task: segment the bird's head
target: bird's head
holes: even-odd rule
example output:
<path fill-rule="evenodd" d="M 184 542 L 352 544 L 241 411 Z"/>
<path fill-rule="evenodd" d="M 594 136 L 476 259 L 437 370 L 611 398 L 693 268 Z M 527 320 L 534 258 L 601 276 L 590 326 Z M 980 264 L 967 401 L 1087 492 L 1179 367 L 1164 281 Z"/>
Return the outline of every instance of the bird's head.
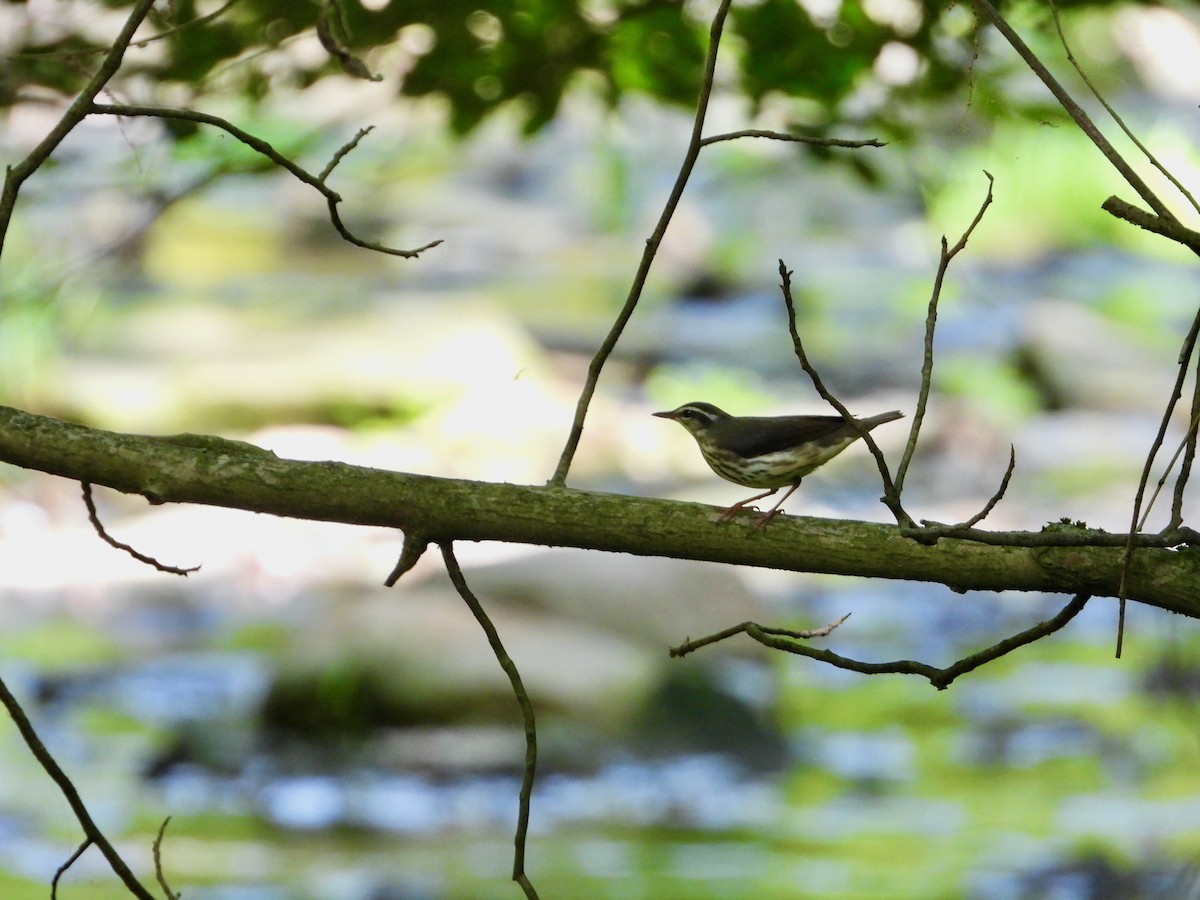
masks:
<path fill-rule="evenodd" d="M 703 402 L 692 402 L 683 405 L 672 411 L 656 412 L 652 415 L 676 421 L 691 433 L 698 438 L 705 434 L 715 422 L 731 418 L 729 414 L 710 404 Z"/>

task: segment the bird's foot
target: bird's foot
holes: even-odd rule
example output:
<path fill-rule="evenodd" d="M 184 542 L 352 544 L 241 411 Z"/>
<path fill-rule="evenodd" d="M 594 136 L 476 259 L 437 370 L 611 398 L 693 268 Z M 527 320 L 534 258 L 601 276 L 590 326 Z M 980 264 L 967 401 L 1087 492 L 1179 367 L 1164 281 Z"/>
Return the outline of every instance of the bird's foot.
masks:
<path fill-rule="evenodd" d="M 757 517 L 751 526 L 750 531 L 753 532 L 765 529 L 770 522 L 780 513 L 781 509 L 777 506 L 767 512 Z"/>

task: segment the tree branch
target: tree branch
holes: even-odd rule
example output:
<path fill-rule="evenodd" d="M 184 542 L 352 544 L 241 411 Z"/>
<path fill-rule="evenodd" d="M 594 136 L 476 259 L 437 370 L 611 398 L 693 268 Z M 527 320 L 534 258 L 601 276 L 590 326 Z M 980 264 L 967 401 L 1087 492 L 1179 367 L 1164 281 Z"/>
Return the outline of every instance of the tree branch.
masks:
<path fill-rule="evenodd" d="M 149 501 L 195 503 L 305 519 L 397 528 L 437 543 L 453 540 L 490 540 L 703 560 L 784 570 L 936 582 L 958 590 L 1015 590 L 1116 596 L 1127 536 L 1079 527 L 1055 526 L 1041 532 L 990 532 L 972 529 L 927 544 L 909 539 L 909 531 L 883 524 L 781 515 L 768 530 L 752 531 L 747 523 L 716 524 L 720 510 L 708 505 L 583 491 L 420 476 L 336 463 L 285 460 L 247 443 L 199 435 L 148 437 L 94 429 L 0 406 L 0 461 L 148 497 Z M 1182 529 L 1175 535 L 1137 535 L 1126 586 L 1131 599 L 1200 619 L 1200 597 L 1194 588 L 1200 573 L 1200 551 L 1163 549 L 1196 540 L 1196 533 Z"/>
<path fill-rule="evenodd" d="M 82 495 L 88 515 L 89 522 L 102 541 L 113 547 L 126 553 L 136 560 L 165 573 L 179 575 L 185 577 L 189 574 L 199 570 L 200 566 L 185 568 L 164 564 L 152 557 L 142 554 L 130 545 L 118 541 L 109 534 L 99 518 L 92 494 L 92 485 L 87 482 L 82 482 Z"/>

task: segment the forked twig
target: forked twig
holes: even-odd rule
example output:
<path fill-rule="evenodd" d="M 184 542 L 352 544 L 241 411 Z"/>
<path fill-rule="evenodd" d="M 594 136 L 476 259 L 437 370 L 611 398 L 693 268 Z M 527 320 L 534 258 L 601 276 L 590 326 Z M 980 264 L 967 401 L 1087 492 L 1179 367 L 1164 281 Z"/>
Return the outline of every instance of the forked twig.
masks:
<path fill-rule="evenodd" d="M 987 193 L 975 216 L 953 247 L 949 247 L 946 237 L 942 235 L 939 261 L 927 310 L 921 378 L 917 404 L 910 427 L 909 437 L 897 469 L 895 481 L 895 491 L 898 499 L 902 492 L 907 472 L 917 446 L 920 429 L 923 423 L 931 388 L 935 337 L 939 301 L 945 277 L 951 262 L 966 246 L 969 239 L 993 201 L 994 177 L 985 170 L 988 183 Z"/>
<path fill-rule="evenodd" d="M 181 568 L 165 564 L 152 557 L 142 554 L 130 545 L 118 541 L 109 534 L 99 519 L 92 493 L 92 485 L 87 482 L 81 482 L 83 499 L 87 510 L 89 522 L 101 540 L 113 547 L 126 553 L 138 561 L 148 565 L 161 572 L 183 576 L 199 570 L 200 566 Z"/>
<path fill-rule="evenodd" d="M 266 141 L 234 125 L 226 119 L 214 115 L 193 110 L 121 104 L 102 104 L 92 102 L 87 109 L 89 113 L 128 117 L 136 116 L 185 120 L 217 127 L 287 171 L 299 180 L 311 186 L 325 197 L 331 222 L 339 235 L 348 242 L 356 246 L 389 255 L 412 259 L 442 243 L 440 239 L 412 249 L 392 248 L 377 242 L 367 241 L 352 234 L 342 221 L 338 207 L 343 198 L 326 184 L 324 179 L 336 164 L 364 136 L 361 132 L 338 152 L 320 175 L 314 175 L 278 151 Z"/>
<path fill-rule="evenodd" d="M 750 628 L 758 628 L 769 634 L 801 640 L 827 636 L 848 619 L 852 614 L 848 613 L 820 628 L 798 631 L 775 628 L 767 628 L 748 621 L 697 640 L 688 639 L 678 646 L 669 648 L 669 655 L 673 658 L 683 657 L 707 645 L 721 641 L 740 633 L 746 632 Z"/>
<path fill-rule="evenodd" d="M 1010 444 L 1010 459 L 1005 473 L 997 490 L 978 513 L 961 523 L 950 525 L 926 519 L 921 520 L 922 528 L 906 531 L 906 535 L 922 543 L 932 544 L 942 537 L 955 537 L 973 528 L 987 516 L 1001 500 L 1005 494 L 1015 467 L 1015 447 Z"/>
<path fill-rule="evenodd" d="M 57 889 L 60 879 L 79 857 L 91 846 L 92 842 L 90 838 L 86 838 L 79 846 L 57 869 L 51 881 L 51 900 L 57 900 Z"/>
<path fill-rule="evenodd" d="M 23 709 L 4 681 L 0 678 L 0 703 L 5 707 L 31 753 L 58 788 L 69 804 L 86 837 L 85 841 L 60 870 L 59 875 L 82 854 L 89 844 L 94 844 L 104 856 L 113 871 L 131 894 L 143 900 L 156 900 L 152 894 L 142 885 L 92 818 L 73 783 L 44 745 Z"/>
<path fill-rule="evenodd" d="M 517 668 L 507 653 L 496 629 L 477 598 L 469 588 L 450 542 L 439 544 L 447 570 L 452 583 L 483 629 L 494 654 L 509 680 L 520 707 L 525 731 L 526 747 L 523 777 L 520 793 L 518 818 L 514 841 L 514 857 L 512 879 L 520 885 L 529 900 L 537 900 L 538 896 L 525 871 L 525 852 L 530 813 L 531 796 L 535 777 L 537 754 L 536 725 L 533 708 Z"/>
<path fill-rule="evenodd" d="M 957 678 L 1023 646 L 1041 639 L 1061 629 L 1084 608 L 1091 595 L 1080 594 L 1076 596 L 1054 617 L 943 668 L 911 660 L 903 660 L 881 663 L 868 663 L 799 643 L 794 637 L 805 632 L 793 633 L 748 622 L 696 641 L 690 641 L 671 650 L 671 656 L 679 656 L 705 645 L 742 633 L 771 648 L 804 656 L 843 669 L 869 675 L 884 674 L 904 674 L 925 677 L 937 690 L 944 690 Z"/>
<path fill-rule="evenodd" d="M 914 527 L 915 523 L 903 508 L 891 477 L 885 457 L 867 429 L 863 428 L 843 403 L 830 392 L 808 358 L 798 331 L 794 303 L 791 290 L 791 272 L 780 258 L 779 263 L 780 286 L 787 312 L 789 330 L 795 354 L 802 368 L 808 375 L 819 395 L 829 403 L 858 433 L 868 447 L 877 464 L 884 487 L 883 501 L 893 513 L 898 523 L 903 527 Z"/>
<path fill-rule="evenodd" d="M 709 45 L 690 139 L 674 184 L 651 236 L 647 240 L 640 262 L 624 304 L 590 363 L 584 385 L 578 400 L 570 432 L 554 473 L 548 484 L 560 487 L 564 485 L 582 434 L 584 421 L 601 372 L 634 312 L 639 301 L 651 266 L 699 156 L 704 125 L 712 90 L 719 45 L 724 24 L 732 0 L 722 0 L 711 23 Z"/>

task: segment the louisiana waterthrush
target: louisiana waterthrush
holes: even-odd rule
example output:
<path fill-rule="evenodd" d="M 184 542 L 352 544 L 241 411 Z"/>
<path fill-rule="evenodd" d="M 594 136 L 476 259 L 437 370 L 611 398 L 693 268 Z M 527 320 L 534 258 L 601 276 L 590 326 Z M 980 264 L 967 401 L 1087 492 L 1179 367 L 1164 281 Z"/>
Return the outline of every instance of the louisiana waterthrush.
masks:
<path fill-rule="evenodd" d="M 743 486 L 768 489 L 731 506 L 722 513 L 720 521 L 728 520 L 748 504 L 771 495 L 787 485 L 791 487 L 772 508 L 756 520 L 753 527 L 761 528 L 775 516 L 784 502 L 800 484 L 802 478 L 837 455 L 861 435 L 855 427 L 840 416 L 736 417 L 706 402 L 691 402 L 671 411 L 657 412 L 652 415 L 677 421 L 694 437 L 705 460 L 713 471 L 724 479 Z M 903 417 L 898 410 L 856 420 L 865 433 L 881 424 Z"/>

